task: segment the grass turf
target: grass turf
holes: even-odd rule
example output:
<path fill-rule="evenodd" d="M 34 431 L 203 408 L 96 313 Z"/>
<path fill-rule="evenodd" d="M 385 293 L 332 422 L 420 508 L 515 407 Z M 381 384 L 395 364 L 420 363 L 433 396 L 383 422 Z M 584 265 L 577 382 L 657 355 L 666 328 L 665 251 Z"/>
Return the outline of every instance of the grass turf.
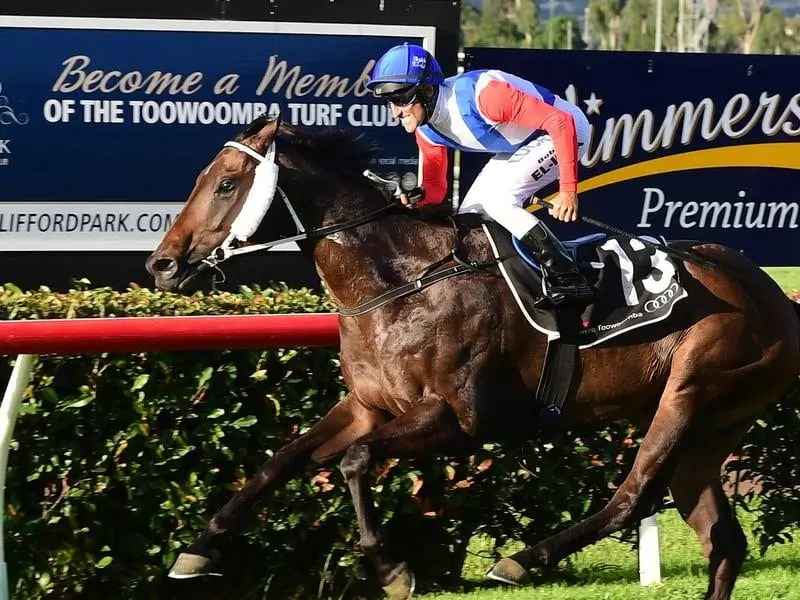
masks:
<path fill-rule="evenodd" d="M 549 581 L 539 581 L 529 587 L 509 588 L 485 580 L 485 572 L 494 564 L 492 560 L 477 556 L 485 542 L 479 539 L 473 540 L 471 550 L 473 554 L 465 565 L 464 574 L 466 593 L 430 594 L 416 597 L 428 600 L 552 600 L 681 599 L 702 598 L 707 586 L 706 568 L 699 543 L 692 529 L 686 525 L 673 508 L 660 513 L 658 517 L 661 561 L 661 584 L 645 588 L 639 584 L 637 554 L 633 547 L 613 539 L 606 539 L 588 547 L 561 564 L 558 573 Z M 800 599 L 800 544 L 794 542 L 771 547 L 763 557 L 759 554 L 757 544 L 752 535 L 752 515 L 739 508 L 738 515 L 748 536 L 749 555 L 734 591 L 734 598 L 741 600 Z M 514 550 L 510 549 L 503 554 L 507 555 Z"/>

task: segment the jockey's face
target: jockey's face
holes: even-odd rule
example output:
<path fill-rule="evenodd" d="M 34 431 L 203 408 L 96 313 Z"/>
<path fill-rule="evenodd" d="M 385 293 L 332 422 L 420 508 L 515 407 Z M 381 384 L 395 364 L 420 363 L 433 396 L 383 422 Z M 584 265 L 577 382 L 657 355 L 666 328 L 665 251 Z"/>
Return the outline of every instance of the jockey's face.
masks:
<path fill-rule="evenodd" d="M 416 129 L 424 120 L 424 108 L 418 97 L 415 96 L 411 103 L 403 106 L 399 106 L 391 102 L 389 104 L 393 116 L 399 119 L 406 132 L 413 133 Z"/>

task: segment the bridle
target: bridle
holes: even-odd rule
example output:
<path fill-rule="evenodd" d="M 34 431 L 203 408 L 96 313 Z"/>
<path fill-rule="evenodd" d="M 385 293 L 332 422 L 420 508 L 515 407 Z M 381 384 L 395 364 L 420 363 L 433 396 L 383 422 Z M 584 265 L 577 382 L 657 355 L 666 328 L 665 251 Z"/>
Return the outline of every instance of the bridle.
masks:
<path fill-rule="evenodd" d="M 220 272 L 219 264 L 235 256 L 268 250 L 276 246 L 317 237 L 322 237 L 370 222 L 386 212 L 399 208 L 395 203 L 389 203 L 373 211 L 342 223 L 318 228 L 307 231 L 287 195 L 277 184 L 278 165 L 276 159 L 276 146 L 274 140 L 263 156 L 247 145 L 234 141 L 227 141 L 223 147 L 233 147 L 253 158 L 259 163 L 256 169 L 256 177 L 242 208 L 231 226 L 231 230 L 225 240 L 200 262 Z M 242 246 L 235 246 L 236 241 L 245 242 L 257 230 L 273 201 L 275 192 L 279 194 L 295 224 L 298 234 L 267 242 Z M 371 178 L 376 178 L 385 183 L 395 184 L 391 181 L 382 179 L 369 172 L 365 172 Z"/>

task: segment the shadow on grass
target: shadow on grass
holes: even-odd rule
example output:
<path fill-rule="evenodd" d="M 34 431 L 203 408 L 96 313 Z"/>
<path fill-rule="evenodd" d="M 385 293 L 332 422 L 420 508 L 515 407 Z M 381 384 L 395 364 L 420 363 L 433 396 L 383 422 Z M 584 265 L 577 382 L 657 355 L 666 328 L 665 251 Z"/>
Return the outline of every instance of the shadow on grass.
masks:
<path fill-rule="evenodd" d="M 546 573 L 532 572 L 532 587 L 556 584 L 575 586 L 594 584 L 629 584 L 638 583 L 639 577 L 638 568 L 629 566 L 600 565 L 592 568 L 583 567 L 579 568 L 565 567 Z M 753 575 L 772 569 L 785 569 L 792 572 L 800 572 L 800 558 L 751 559 L 746 560 L 741 575 Z M 692 576 L 706 578 L 706 564 L 695 562 L 688 562 L 680 565 L 662 565 L 661 576 L 666 580 L 673 578 Z M 456 592 L 466 593 L 503 588 L 509 590 L 509 586 L 491 580 L 469 581 L 465 580 Z"/>
<path fill-rule="evenodd" d="M 795 573 L 800 573 L 800 557 L 795 558 L 784 557 L 772 558 L 749 559 L 745 562 L 741 574 L 746 575 L 758 573 L 762 571 L 779 568 L 788 569 Z"/>

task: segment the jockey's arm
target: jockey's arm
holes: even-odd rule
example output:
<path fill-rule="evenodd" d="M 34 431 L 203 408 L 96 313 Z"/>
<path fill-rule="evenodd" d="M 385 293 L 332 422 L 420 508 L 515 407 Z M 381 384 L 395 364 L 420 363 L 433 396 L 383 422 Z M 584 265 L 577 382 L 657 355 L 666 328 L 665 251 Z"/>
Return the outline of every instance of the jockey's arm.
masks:
<path fill-rule="evenodd" d="M 415 135 L 417 144 L 422 154 L 422 179 L 421 186 L 424 191 L 424 199 L 417 203 L 417 207 L 441 203 L 445 198 L 447 191 L 447 178 L 448 160 L 447 147 L 430 142 L 417 128 Z"/>
<path fill-rule="evenodd" d="M 484 115 L 495 122 L 510 122 L 527 128 L 544 130 L 552 137 L 559 168 L 559 188 L 561 192 L 576 192 L 578 179 L 577 138 L 575 123 L 572 115 L 514 87 L 506 82 L 492 81 L 479 93 L 478 106 Z"/>

